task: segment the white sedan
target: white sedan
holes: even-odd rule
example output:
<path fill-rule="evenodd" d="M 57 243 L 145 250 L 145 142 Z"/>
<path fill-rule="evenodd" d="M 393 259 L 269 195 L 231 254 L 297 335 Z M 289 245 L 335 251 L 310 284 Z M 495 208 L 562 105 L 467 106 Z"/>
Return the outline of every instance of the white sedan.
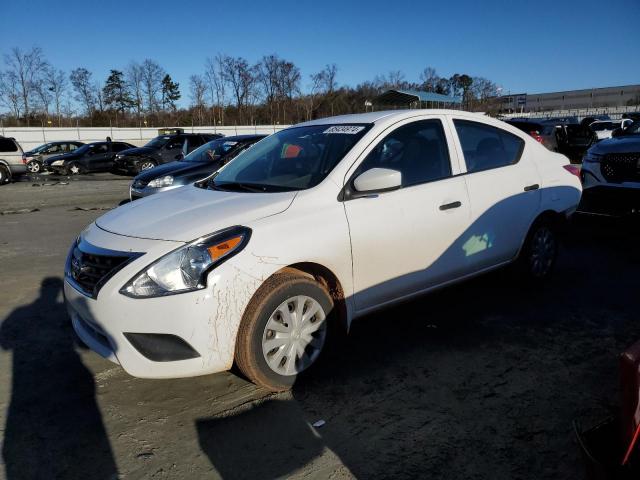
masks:
<path fill-rule="evenodd" d="M 228 370 L 235 363 L 246 377 L 271 390 L 288 389 L 300 373 L 313 365 L 339 328 L 348 329 L 353 319 L 395 303 L 514 262 L 528 279 L 543 280 L 552 272 L 558 247 L 557 226 L 575 210 L 582 194 L 578 173 L 564 156 L 549 151 L 525 133 L 500 121 L 472 113 L 442 110 L 410 110 L 341 116 L 299 124 L 265 138 L 205 181 L 119 207 L 86 228 L 72 246 L 65 270 L 65 298 L 74 329 L 91 349 L 122 366 L 131 375 L 150 378 L 186 377 Z"/>

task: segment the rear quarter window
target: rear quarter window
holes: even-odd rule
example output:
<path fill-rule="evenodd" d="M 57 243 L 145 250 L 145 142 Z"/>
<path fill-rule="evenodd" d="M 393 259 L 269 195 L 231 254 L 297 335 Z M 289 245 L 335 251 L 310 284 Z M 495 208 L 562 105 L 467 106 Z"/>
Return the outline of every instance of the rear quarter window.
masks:
<path fill-rule="evenodd" d="M 18 148 L 14 141 L 10 139 L 4 138 L 0 138 L 0 152 L 17 152 Z"/>
<path fill-rule="evenodd" d="M 468 173 L 503 167 L 515 164 L 519 161 L 524 147 L 524 140 L 502 129 L 485 124 L 466 120 L 453 120 L 461 144 Z"/>

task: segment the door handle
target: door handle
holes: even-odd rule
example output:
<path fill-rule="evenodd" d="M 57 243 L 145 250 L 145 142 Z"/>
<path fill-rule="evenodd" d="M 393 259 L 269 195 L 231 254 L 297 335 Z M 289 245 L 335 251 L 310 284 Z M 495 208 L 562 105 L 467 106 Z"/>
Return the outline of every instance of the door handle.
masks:
<path fill-rule="evenodd" d="M 530 191 L 536 190 L 540 188 L 539 184 L 531 184 L 533 185 L 525 186 L 524 189 L 525 192 Z"/>
<path fill-rule="evenodd" d="M 444 211 L 445 210 L 446 210 L 458 208 L 463 204 L 459 201 L 455 201 L 455 202 L 448 203 L 446 204 L 440 205 L 439 209 Z"/>

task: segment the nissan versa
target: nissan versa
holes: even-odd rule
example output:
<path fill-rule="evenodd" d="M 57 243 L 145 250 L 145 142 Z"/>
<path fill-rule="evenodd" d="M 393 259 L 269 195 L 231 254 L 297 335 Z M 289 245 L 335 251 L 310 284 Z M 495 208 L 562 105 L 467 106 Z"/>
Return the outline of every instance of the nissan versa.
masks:
<path fill-rule="evenodd" d="M 528 134 L 502 122 L 477 114 L 443 110 L 411 110 L 342 116 L 303 123 L 271 135 L 244 152 L 205 181 L 126 204 L 102 216 L 82 232 L 71 248 L 65 270 L 65 298 L 75 331 L 88 346 L 135 376 L 153 378 L 185 377 L 229 370 L 234 363 L 250 380 L 271 390 L 289 389 L 298 375 L 313 365 L 337 331 L 368 312 L 513 262 L 531 281 L 542 281 L 552 272 L 558 247 L 557 226 L 575 210 L 582 192 L 577 170 L 564 156 L 547 150 Z"/>

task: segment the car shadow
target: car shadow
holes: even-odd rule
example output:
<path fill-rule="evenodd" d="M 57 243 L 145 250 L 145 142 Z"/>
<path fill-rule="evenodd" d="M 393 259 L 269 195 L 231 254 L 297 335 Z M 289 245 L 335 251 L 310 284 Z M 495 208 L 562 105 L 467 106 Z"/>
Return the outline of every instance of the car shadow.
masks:
<path fill-rule="evenodd" d="M 83 478 L 110 479 L 117 478 L 117 467 L 96 400 L 96 387 L 92 373 L 84 366 L 76 349 L 76 339 L 63 304 L 60 300 L 63 282 L 60 278 L 50 277 L 43 280 L 39 296 L 33 303 L 16 309 L 0 324 L 0 347 L 12 351 L 12 379 L 11 394 L 4 433 L 2 452 L 7 479 L 66 478 Z"/>

